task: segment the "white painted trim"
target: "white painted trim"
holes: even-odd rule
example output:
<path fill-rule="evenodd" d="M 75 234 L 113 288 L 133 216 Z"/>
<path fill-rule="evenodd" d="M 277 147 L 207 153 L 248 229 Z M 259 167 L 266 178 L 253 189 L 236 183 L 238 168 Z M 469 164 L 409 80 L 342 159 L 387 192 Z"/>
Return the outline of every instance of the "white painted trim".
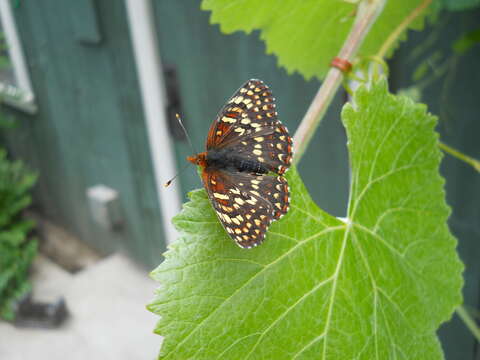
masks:
<path fill-rule="evenodd" d="M 0 93 L 6 96 L 5 101 L 12 105 L 17 106 L 28 112 L 34 112 L 36 108 L 34 100 L 34 95 L 25 59 L 18 34 L 10 2 L 9 0 L 0 0 L 0 19 L 7 43 L 9 56 L 11 61 L 15 78 L 17 82 L 18 86 L 14 86 L 0 82 Z"/>
<path fill-rule="evenodd" d="M 177 233 L 171 222 L 172 217 L 178 213 L 181 206 L 178 185 L 178 181 L 165 189 L 163 185 L 167 179 L 176 173 L 176 166 L 172 141 L 170 140 L 166 117 L 165 106 L 166 101 L 164 83 L 155 26 L 153 16 L 153 11 L 150 0 L 125 0 L 131 36 L 144 109 L 157 190 L 160 207 L 162 214 L 167 243 L 171 243 L 177 238 Z"/>

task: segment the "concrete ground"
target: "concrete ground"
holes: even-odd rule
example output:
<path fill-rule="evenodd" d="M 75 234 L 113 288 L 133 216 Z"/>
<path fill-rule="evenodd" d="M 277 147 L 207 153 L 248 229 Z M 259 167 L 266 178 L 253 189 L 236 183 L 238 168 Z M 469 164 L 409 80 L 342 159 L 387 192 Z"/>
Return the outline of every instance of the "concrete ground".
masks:
<path fill-rule="evenodd" d="M 153 297 L 154 290 L 158 285 L 148 277 L 147 273 L 122 254 L 113 254 L 74 274 L 69 273 L 44 257 L 40 256 L 35 260 L 33 272 L 34 296 L 35 301 L 53 301 L 60 295 L 64 295 L 71 317 L 58 329 L 33 329 L 17 328 L 0 320 L 0 360 L 29 360 L 33 359 L 64 360 L 97 360 L 132 360 L 155 359 L 161 345 L 162 338 L 152 333 L 158 318 L 146 310 L 145 306 Z"/>

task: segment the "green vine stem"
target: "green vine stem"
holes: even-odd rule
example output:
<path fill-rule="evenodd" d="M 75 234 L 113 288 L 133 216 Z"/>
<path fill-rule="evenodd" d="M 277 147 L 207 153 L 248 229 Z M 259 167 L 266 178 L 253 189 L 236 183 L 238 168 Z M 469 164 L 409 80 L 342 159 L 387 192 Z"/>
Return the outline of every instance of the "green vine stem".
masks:
<path fill-rule="evenodd" d="M 427 9 L 433 0 L 424 0 L 421 4 L 410 13 L 399 25 L 389 36 L 385 42 L 382 45 L 379 51 L 376 56 L 380 58 L 384 58 L 385 56 L 393 45 L 393 44 L 397 43 L 398 38 L 400 37 L 412 22 Z"/>
<path fill-rule="evenodd" d="M 464 154 L 461 152 L 449 146 L 442 142 L 439 142 L 439 146 L 443 151 L 456 158 L 467 163 L 473 167 L 477 172 L 480 172 L 480 161 L 469 156 Z"/>
<path fill-rule="evenodd" d="M 300 124 L 294 136 L 295 151 L 294 158 L 294 163 L 297 163 L 301 158 L 326 111 L 342 82 L 344 75 L 342 71 L 333 66 L 329 71 Z M 358 6 L 355 21 L 347 38 L 337 57 L 346 61 L 352 62 L 359 48 L 368 32 L 382 10 L 385 4 L 385 0 L 362 0 Z"/>
<path fill-rule="evenodd" d="M 471 316 L 464 307 L 465 306 L 461 305 L 457 307 L 456 311 L 457 315 L 461 318 L 464 323 L 471 332 L 478 342 L 480 343 L 480 329 L 475 322 Z"/>

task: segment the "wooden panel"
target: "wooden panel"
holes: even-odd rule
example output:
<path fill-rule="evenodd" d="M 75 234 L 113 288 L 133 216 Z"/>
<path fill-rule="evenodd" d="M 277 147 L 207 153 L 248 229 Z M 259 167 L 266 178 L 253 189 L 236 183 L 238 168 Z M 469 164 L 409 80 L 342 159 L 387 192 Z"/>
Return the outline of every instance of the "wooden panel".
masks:
<path fill-rule="evenodd" d="M 160 217 L 150 161 L 148 145 L 126 18 L 124 3 L 112 0 L 99 2 L 97 10 L 102 22 L 104 40 L 101 46 L 83 46 L 77 40 L 75 31 L 69 16 L 69 2 L 48 0 L 40 2 L 21 2 L 15 10 L 39 105 L 39 113 L 32 117 L 9 110 L 18 120 L 19 125 L 9 137 L 10 146 L 16 155 L 27 159 L 41 174 L 35 197 L 36 203 L 46 215 L 63 225 L 94 246 L 107 251 L 124 246 L 136 258 L 151 266 L 159 263 L 164 246 Z M 126 222 L 123 228 L 118 232 L 107 231 L 96 225 L 91 219 L 86 200 L 85 192 L 88 187 L 100 183 L 119 191 Z"/>
<path fill-rule="evenodd" d="M 93 0 L 70 0 L 69 3 L 70 15 L 73 26 L 73 29 L 76 39 L 80 42 L 87 44 L 98 44 L 101 40 L 101 34 L 99 26 L 95 1 Z"/>

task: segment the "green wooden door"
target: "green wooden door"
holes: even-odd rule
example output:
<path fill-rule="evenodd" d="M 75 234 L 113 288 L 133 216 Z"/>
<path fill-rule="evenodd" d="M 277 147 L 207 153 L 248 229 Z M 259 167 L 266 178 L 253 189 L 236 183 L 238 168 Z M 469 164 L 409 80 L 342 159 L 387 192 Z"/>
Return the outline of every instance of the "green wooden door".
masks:
<path fill-rule="evenodd" d="M 124 1 L 72 1 L 45 0 L 15 2 L 14 11 L 39 108 L 38 113 L 32 116 L 4 106 L 3 110 L 16 119 L 17 127 L 9 132 L 7 140 L 13 155 L 26 160 L 41 175 L 35 193 L 35 203 L 45 215 L 68 229 L 95 247 L 107 251 L 123 246 L 136 258 L 150 266 L 158 264 L 165 247 L 144 119 L 125 10 Z M 97 184 L 103 184 L 119 191 L 124 223 L 118 230 L 104 229 L 93 220 L 87 202 L 86 189 Z"/>

